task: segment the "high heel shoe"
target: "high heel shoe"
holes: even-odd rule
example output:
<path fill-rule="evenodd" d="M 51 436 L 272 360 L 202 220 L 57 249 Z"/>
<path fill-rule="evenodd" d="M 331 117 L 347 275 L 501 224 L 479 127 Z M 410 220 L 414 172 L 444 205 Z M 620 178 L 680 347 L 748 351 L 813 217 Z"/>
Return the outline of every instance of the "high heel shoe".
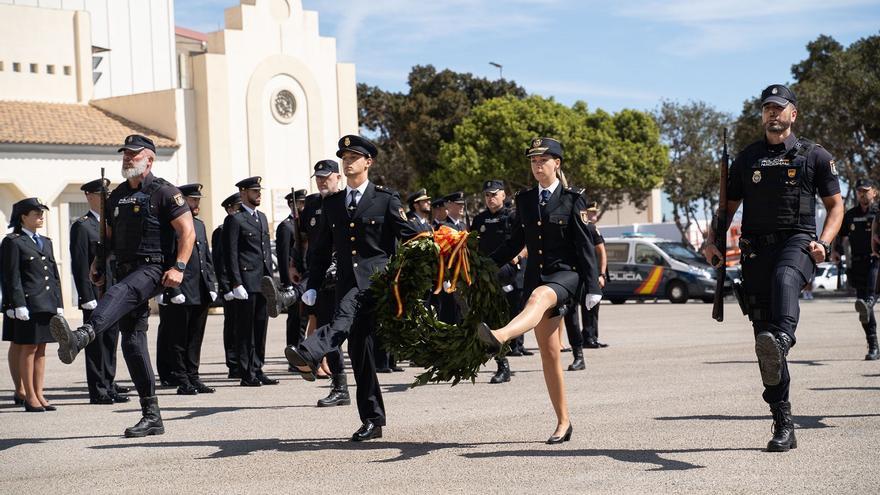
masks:
<path fill-rule="evenodd" d="M 44 410 L 48 412 L 49 411 L 56 411 L 57 409 L 54 405 L 48 404 L 44 406 L 43 405 Z"/>
<path fill-rule="evenodd" d="M 13 394 L 13 399 L 14 405 L 24 405 L 25 403 L 25 399 L 23 398 L 18 397 L 16 394 Z"/>
<path fill-rule="evenodd" d="M 558 444 L 569 441 L 571 438 L 573 429 L 571 423 L 563 436 L 552 436 L 548 439 L 546 443 L 551 445 Z"/>
<path fill-rule="evenodd" d="M 496 353 L 502 348 L 503 343 L 496 338 L 487 324 L 482 322 L 478 324 L 477 333 L 478 339 L 485 344 L 490 352 Z"/>
<path fill-rule="evenodd" d="M 35 407 L 32 406 L 25 401 L 24 406 L 25 411 L 28 412 L 45 412 L 46 410 L 45 408 L 41 406 Z"/>

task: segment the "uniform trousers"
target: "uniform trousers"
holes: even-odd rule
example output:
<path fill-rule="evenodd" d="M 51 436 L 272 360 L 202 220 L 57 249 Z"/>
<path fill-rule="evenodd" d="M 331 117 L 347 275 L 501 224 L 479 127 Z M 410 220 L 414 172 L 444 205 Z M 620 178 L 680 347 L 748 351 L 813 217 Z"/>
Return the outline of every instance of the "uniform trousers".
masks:
<path fill-rule="evenodd" d="M 796 343 L 795 332 L 799 318 L 799 293 L 806 283 L 813 275 L 816 266 L 809 253 L 809 244 L 813 237 L 805 233 L 797 233 L 782 237 L 776 242 L 763 245 L 753 242 L 754 256 L 744 253 L 742 261 L 743 279 L 743 288 L 748 301 L 750 318 L 755 335 L 764 331 L 769 331 L 775 334 L 784 333 L 790 337 L 793 347 Z M 779 385 L 764 385 L 763 399 L 769 404 L 789 400 L 790 378 L 787 361 L 783 358 L 782 375 Z"/>
<path fill-rule="evenodd" d="M 304 329 L 302 323 L 300 307 L 300 303 L 295 303 L 287 308 L 286 325 L 286 345 L 289 346 L 293 345 L 294 346 L 298 345 L 304 337 Z"/>
<path fill-rule="evenodd" d="M 853 256 L 852 268 L 847 270 L 848 280 L 849 284 L 856 289 L 857 297 L 858 298 L 869 302 L 869 321 L 862 324 L 866 336 L 871 336 L 876 335 L 876 320 L 873 309 L 873 303 L 876 291 L 876 282 L 880 265 L 877 258 L 869 256 L 859 257 Z"/>
<path fill-rule="evenodd" d="M 325 355 L 338 348 L 344 341 L 348 340 L 348 350 L 354 376 L 357 385 L 356 398 L 360 418 L 362 422 L 369 421 L 377 426 L 385 426 L 386 420 L 384 404 L 376 372 L 374 352 L 375 314 L 375 303 L 368 290 L 361 291 L 355 286 L 347 289 L 338 300 L 336 310 L 330 323 L 319 327 L 314 334 L 304 340 L 297 348 L 316 366 Z"/>
<path fill-rule="evenodd" d="M 115 273 L 119 281 L 108 289 L 90 316 L 88 322 L 93 328 L 97 339 L 117 326 L 121 336 L 121 348 L 131 377 L 140 397 L 155 396 L 155 378 L 150 361 L 146 334 L 148 327 L 149 308 L 148 301 L 163 289 L 161 282 L 164 271 L 159 263 L 137 264 L 119 264 Z"/>
<path fill-rule="evenodd" d="M 235 326 L 235 309 L 236 305 L 231 301 L 224 300 L 222 304 L 223 308 L 223 342 L 225 359 L 225 363 L 230 373 L 237 373 L 239 368 L 236 349 Z"/>
<path fill-rule="evenodd" d="M 114 382 L 115 382 L 117 350 L 119 339 L 119 328 L 115 326 L 97 336 L 94 341 L 87 345 L 84 351 L 87 383 L 90 399 L 95 399 L 115 393 Z M 93 311 L 82 309 L 83 321 L 88 322 Z"/>
<path fill-rule="evenodd" d="M 167 330 L 166 337 L 170 351 L 170 358 L 168 363 L 170 375 L 178 385 L 193 385 L 200 380 L 199 371 L 201 350 L 204 337 L 209 305 L 201 305 L 168 304 L 160 307 L 160 317 L 162 322 L 167 324 Z"/>
<path fill-rule="evenodd" d="M 235 323 L 236 351 L 238 359 L 238 368 L 241 374 L 241 378 L 245 380 L 252 380 L 264 375 L 262 368 L 264 364 L 268 322 L 267 305 L 265 297 L 260 293 L 248 293 L 248 298 L 243 300 L 233 300 L 234 305 Z"/>
<path fill-rule="evenodd" d="M 335 289 L 322 289 L 319 293 L 315 306 L 316 328 L 329 324 L 332 320 L 336 308 L 335 293 Z M 341 347 L 338 346 L 326 355 L 327 363 L 332 374 L 339 374 L 344 373 L 344 359 Z"/>

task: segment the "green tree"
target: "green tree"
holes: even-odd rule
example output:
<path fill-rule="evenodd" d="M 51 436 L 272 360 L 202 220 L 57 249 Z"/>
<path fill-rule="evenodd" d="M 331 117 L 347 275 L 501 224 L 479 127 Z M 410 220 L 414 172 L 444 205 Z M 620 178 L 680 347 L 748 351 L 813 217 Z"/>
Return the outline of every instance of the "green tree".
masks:
<path fill-rule="evenodd" d="M 586 188 L 588 196 L 606 207 L 615 207 L 628 200 L 643 209 L 651 190 L 660 185 L 668 163 L 665 147 L 660 144 L 658 129 L 650 114 L 632 110 L 624 110 L 613 115 L 601 110 L 590 112 L 584 102 L 577 102 L 570 108 L 553 100 L 535 96 L 523 99 L 508 96 L 489 100 L 474 108 L 471 113 L 455 130 L 453 139 L 440 146 L 440 168 L 433 173 L 433 182 L 445 184 L 446 189 L 459 189 L 470 192 L 478 192 L 482 181 L 493 177 L 505 180 L 514 191 L 535 183 L 524 154 L 530 140 L 539 136 L 554 137 L 562 142 L 565 152 L 563 170 L 570 184 Z"/>
<path fill-rule="evenodd" d="M 705 102 L 692 102 L 685 104 L 669 101 L 663 101 L 655 114 L 663 143 L 668 147 L 670 164 L 664 179 L 664 188 L 673 207 L 673 219 L 681 234 L 683 242 L 688 243 L 687 233 L 692 226 L 700 226 L 699 220 L 708 220 L 717 208 L 720 175 L 719 169 L 722 147 L 722 129 L 730 127 L 732 117 L 715 109 Z M 701 228 L 704 237 L 706 232 Z"/>
<path fill-rule="evenodd" d="M 376 176 L 395 189 L 406 191 L 422 187 L 436 188 L 443 184 L 426 183 L 425 179 L 438 167 L 438 154 L 441 143 L 452 139 L 454 129 L 470 112 L 473 107 L 490 98 L 508 95 L 519 98 L 527 96 L 525 90 L 512 81 L 480 78 L 468 73 L 460 73 L 449 70 L 438 71 L 431 65 L 413 67 L 408 79 L 409 93 L 388 92 L 362 83 L 358 87 L 360 125 L 370 135 L 374 136 L 381 153 L 373 172 Z M 434 189 L 438 192 L 450 192 L 446 189 Z"/>

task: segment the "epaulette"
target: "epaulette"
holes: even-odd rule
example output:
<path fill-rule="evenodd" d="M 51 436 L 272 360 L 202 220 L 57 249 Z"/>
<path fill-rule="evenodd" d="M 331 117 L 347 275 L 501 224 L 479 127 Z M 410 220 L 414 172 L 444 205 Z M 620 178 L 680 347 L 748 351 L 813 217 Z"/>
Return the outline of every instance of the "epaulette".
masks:
<path fill-rule="evenodd" d="M 582 195 L 586 189 L 582 188 L 578 188 L 569 186 L 565 188 L 565 191 L 578 195 Z"/>
<path fill-rule="evenodd" d="M 12 232 L 14 233 L 8 233 L 6 237 L 10 239 L 14 239 L 20 237 L 21 235 L 22 234 Z"/>
<path fill-rule="evenodd" d="M 393 190 L 384 186 L 379 185 L 375 185 L 375 190 L 389 194 L 395 194 L 397 193 Z"/>
<path fill-rule="evenodd" d="M 77 222 L 83 222 L 87 220 L 88 220 L 88 215 L 83 215 L 77 219 Z"/>

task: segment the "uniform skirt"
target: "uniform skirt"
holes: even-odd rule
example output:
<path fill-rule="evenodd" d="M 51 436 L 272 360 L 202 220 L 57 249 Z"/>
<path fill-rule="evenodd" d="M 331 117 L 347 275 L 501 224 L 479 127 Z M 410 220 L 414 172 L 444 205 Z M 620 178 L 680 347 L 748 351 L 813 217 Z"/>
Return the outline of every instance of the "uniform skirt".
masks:
<path fill-rule="evenodd" d="M 2 329 L 2 341 L 13 342 L 13 333 L 15 319 L 9 317 L 4 314 L 3 318 Z"/>
<path fill-rule="evenodd" d="M 542 285 L 546 286 L 555 292 L 557 300 L 556 305 L 550 311 L 550 317 L 558 317 L 563 316 L 572 308 L 576 307 L 578 294 L 580 293 L 581 280 L 577 272 L 569 270 L 564 270 L 549 274 L 540 274 L 540 280 L 536 287 L 528 287 L 524 289 L 523 294 L 524 302 L 531 295 L 535 288 Z"/>
<path fill-rule="evenodd" d="M 52 342 L 56 342 L 49 331 L 49 322 L 53 314 L 51 313 L 32 313 L 29 320 L 25 321 L 19 320 L 13 320 L 13 342 L 22 345 L 33 345 Z"/>

